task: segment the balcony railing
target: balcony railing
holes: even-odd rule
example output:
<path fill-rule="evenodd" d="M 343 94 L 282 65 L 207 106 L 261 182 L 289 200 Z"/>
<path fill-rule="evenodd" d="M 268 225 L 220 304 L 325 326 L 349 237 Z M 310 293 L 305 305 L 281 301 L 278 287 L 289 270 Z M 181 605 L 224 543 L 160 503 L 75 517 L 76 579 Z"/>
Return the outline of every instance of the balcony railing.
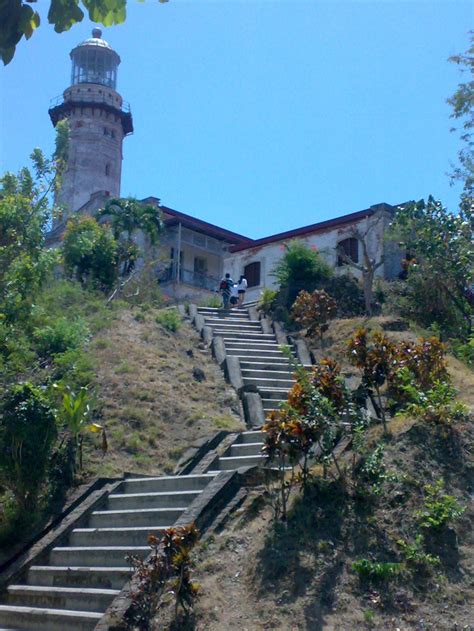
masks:
<path fill-rule="evenodd" d="M 218 289 L 219 283 L 219 279 L 215 277 L 202 272 L 198 272 L 191 270 L 180 268 L 179 273 L 179 282 L 189 285 L 213 291 Z M 161 283 L 176 282 L 178 274 L 175 267 L 173 266 L 167 269 L 160 275 L 159 280 Z"/>

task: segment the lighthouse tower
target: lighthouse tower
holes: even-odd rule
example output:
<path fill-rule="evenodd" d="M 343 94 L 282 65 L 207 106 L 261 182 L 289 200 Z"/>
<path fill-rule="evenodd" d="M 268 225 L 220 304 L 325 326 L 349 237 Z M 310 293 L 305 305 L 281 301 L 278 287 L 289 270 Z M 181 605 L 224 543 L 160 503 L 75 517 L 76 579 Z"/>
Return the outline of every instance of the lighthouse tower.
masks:
<path fill-rule="evenodd" d="M 101 192 L 106 196 L 119 197 L 120 192 L 122 157 L 122 146 L 124 137 L 133 132 L 133 124 L 130 109 L 116 90 L 117 82 L 117 68 L 121 61 L 119 56 L 103 38 L 100 28 L 94 28 L 91 37 L 74 48 L 70 54 L 72 62 L 71 84 L 49 110 L 49 114 L 54 127 L 60 119 L 68 118 L 70 127 L 68 163 L 56 201 L 64 208 L 66 217 L 83 206 L 94 193 Z"/>

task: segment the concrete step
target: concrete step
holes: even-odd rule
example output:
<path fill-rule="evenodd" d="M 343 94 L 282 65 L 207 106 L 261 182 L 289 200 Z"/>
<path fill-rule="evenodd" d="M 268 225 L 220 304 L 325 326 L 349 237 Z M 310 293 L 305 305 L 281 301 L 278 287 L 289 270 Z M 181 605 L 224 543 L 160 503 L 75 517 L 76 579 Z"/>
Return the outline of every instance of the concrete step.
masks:
<path fill-rule="evenodd" d="M 252 443 L 263 442 L 265 438 L 265 433 L 257 430 L 258 431 L 246 431 L 239 433 L 238 437 L 234 444 Z"/>
<path fill-rule="evenodd" d="M 293 375 L 294 372 L 287 359 L 285 362 L 274 359 L 269 359 L 266 361 L 250 361 L 249 358 L 243 358 L 240 362 L 241 371 L 249 371 L 263 373 L 259 375 L 257 374 L 254 376 L 265 376 L 269 372 L 273 373 L 278 372 L 287 377 L 289 375 Z"/>
<path fill-rule="evenodd" d="M 225 310 L 222 308 L 204 308 L 200 307 L 197 312 L 205 317 L 212 317 L 220 319 L 237 319 L 248 320 L 250 319 L 249 314 L 247 309 L 234 308 Z"/>
<path fill-rule="evenodd" d="M 266 413 L 275 410 L 279 410 L 280 406 L 280 403 L 284 403 L 288 399 L 279 399 L 281 400 L 273 399 L 268 399 L 262 398 L 262 404 L 263 408 Z"/>
<path fill-rule="evenodd" d="M 85 588 L 73 588 L 42 586 L 20 585 L 9 585 L 7 592 L 7 604 L 21 606 L 52 608 L 53 609 L 65 609 L 81 611 L 86 611 L 105 612 L 110 603 L 120 592 L 120 590 Z"/>
<path fill-rule="evenodd" d="M 287 396 L 288 394 L 289 388 L 285 387 L 284 388 L 276 387 L 268 388 L 263 387 L 259 388 L 262 399 L 287 400 Z"/>
<path fill-rule="evenodd" d="M 172 525 L 165 527 L 152 527 L 148 526 L 124 528 L 82 528 L 74 529 L 69 536 L 69 546 L 100 546 L 104 545 L 123 546 L 138 546 L 147 544 L 148 535 L 152 534 L 160 538 L 164 530 Z"/>
<path fill-rule="evenodd" d="M 280 363 L 284 365 L 288 365 L 288 361 L 282 352 L 278 347 L 271 348 L 267 350 L 265 349 L 252 349 L 248 347 L 243 347 L 240 345 L 226 345 L 226 353 L 237 356 L 241 361 L 262 362 L 270 361 L 276 364 Z"/>
<path fill-rule="evenodd" d="M 188 490 L 184 491 L 155 492 L 151 493 L 134 493 L 112 494 L 108 496 L 107 503 L 107 508 L 111 510 L 150 508 L 170 508 L 179 506 L 182 507 L 187 506 L 203 492 L 200 490 Z"/>
<path fill-rule="evenodd" d="M 214 480 L 215 474 L 202 474 L 198 475 L 176 476 L 171 476 L 128 478 L 122 483 L 117 492 L 134 493 L 181 491 L 192 490 L 201 490 L 205 488 L 209 482 Z"/>
<path fill-rule="evenodd" d="M 4 605 L 0 605 L 0 625 L 20 627 L 33 631 L 92 631 L 102 617 L 102 612 L 78 611 L 62 609 L 51 609 Z"/>
<path fill-rule="evenodd" d="M 272 353 L 279 353 L 280 358 L 285 356 L 283 354 L 276 343 L 266 342 L 259 342 L 240 340 L 238 342 L 224 339 L 225 348 L 227 353 L 228 352 L 236 350 L 233 354 L 242 355 L 241 351 L 248 356 L 256 357 L 258 352 L 263 352 L 267 358 Z"/>
<path fill-rule="evenodd" d="M 261 331 L 261 322 L 258 320 L 251 320 L 225 319 L 221 318 L 205 317 L 205 322 L 207 326 L 214 327 L 225 327 L 240 328 L 243 330 L 252 329 L 256 329 Z"/>
<path fill-rule="evenodd" d="M 77 566 L 81 564 L 92 567 L 97 566 L 106 567 L 123 566 L 127 565 L 126 557 L 131 555 L 143 558 L 151 551 L 148 545 L 142 546 L 114 546 L 92 547 L 57 547 L 52 549 L 50 553 L 50 560 L 51 564 L 61 566 Z"/>
<path fill-rule="evenodd" d="M 228 456 L 249 456 L 260 455 L 264 442 L 259 442 L 257 443 L 241 443 L 233 444 L 230 448 L 228 453 L 225 454 Z"/>
<path fill-rule="evenodd" d="M 292 388 L 296 381 L 296 380 L 289 378 L 275 378 L 268 376 L 263 378 L 254 376 L 248 376 L 247 374 L 243 374 L 243 380 L 245 385 L 252 385 L 256 386 L 259 390 L 263 388 L 267 389 L 274 388 L 287 389 L 287 391 Z"/>
<path fill-rule="evenodd" d="M 235 331 L 223 328 L 218 331 L 214 330 L 214 334 L 224 337 L 224 340 L 234 341 L 243 340 L 251 342 L 271 342 L 277 344 L 275 334 L 266 334 L 258 332 Z"/>
<path fill-rule="evenodd" d="M 240 467 L 262 465 L 265 459 L 262 455 L 258 455 L 244 456 L 225 456 L 219 457 L 218 463 L 213 463 L 212 467 L 217 469 L 221 471 L 226 470 L 232 470 L 236 469 Z"/>
<path fill-rule="evenodd" d="M 122 589 L 125 584 L 130 578 L 132 570 L 124 564 L 120 566 L 112 567 L 98 567 L 74 566 L 70 567 L 58 566 L 31 566 L 28 571 L 27 576 L 27 584 L 35 586 L 55 586 L 86 588 L 109 589 Z"/>
<path fill-rule="evenodd" d="M 118 527 L 123 526 L 127 527 L 138 526 L 147 526 L 151 528 L 158 526 L 166 526 L 175 522 L 181 515 L 184 511 L 186 507 L 177 507 L 175 508 L 155 508 L 149 509 L 105 511 L 94 511 L 89 518 L 89 527 L 105 528 L 110 527 Z"/>

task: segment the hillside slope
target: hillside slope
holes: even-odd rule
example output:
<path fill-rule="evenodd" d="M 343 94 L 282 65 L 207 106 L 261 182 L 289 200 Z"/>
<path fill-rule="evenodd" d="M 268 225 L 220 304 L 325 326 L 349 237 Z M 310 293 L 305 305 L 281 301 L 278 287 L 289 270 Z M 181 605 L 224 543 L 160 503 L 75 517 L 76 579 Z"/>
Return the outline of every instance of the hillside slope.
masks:
<path fill-rule="evenodd" d="M 198 439 L 212 436 L 216 431 L 244 429 L 239 416 L 239 403 L 234 391 L 225 381 L 222 373 L 192 327 L 184 321 L 176 332 L 171 332 L 155 321 L 158 310 L 123 309 L 109 329 L 93 340 L 90 350 L 96 370 L 93 384 L 102 413 L 101 423 L 107 428 L 109 451 L 103 458 L 96 442 L 92 437 L 88 441 L 86 464 L 89 473 L 99 475 L 119 475 L 126 471 L 150 474 L 171 473 L 183 452 Z"/>

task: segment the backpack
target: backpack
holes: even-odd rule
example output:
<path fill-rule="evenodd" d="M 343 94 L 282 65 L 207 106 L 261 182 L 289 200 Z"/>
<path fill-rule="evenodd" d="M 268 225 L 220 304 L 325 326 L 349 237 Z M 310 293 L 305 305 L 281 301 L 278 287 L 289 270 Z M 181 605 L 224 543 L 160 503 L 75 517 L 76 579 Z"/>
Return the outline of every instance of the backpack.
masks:
<path fill-rule="evenodd" d="M 228 288 L 228 284 L 227 280 L 223 279 L 222 279 L 220 283 L 219 289 L 222 290 L 224 290 Z"/>

